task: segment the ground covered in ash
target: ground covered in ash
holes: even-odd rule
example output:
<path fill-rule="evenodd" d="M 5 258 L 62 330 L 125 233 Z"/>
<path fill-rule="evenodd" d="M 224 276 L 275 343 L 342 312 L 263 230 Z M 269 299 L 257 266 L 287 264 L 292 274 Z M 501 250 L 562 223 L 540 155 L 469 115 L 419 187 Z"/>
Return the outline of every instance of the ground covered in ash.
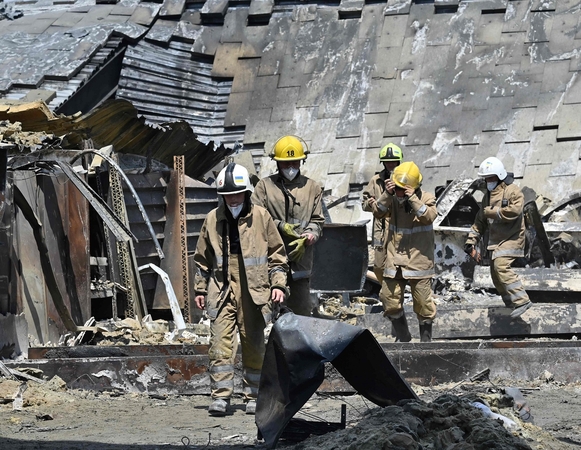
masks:
<path fill-rule="evenodd" d="M 358 395 L 338 396 L 315 394 L 295 417 L 311 422 L 340 422 L 341 404 L 347 405 L 347 428 L 297 442 L 284 438 L 279 441 L 277 448 L 292 449 L 418 449 L 466 450 L 471 449 L 545 449 L 560 450 L 581 448 L 581 385 L 562 385 L 546 379 L 518 385 L 514 380 L 484 381 L 426 387 L 412 386 L 421 400 L 401 402 L 397 405 L 380 408 Z M 244 413 L 242 400 L 235 397 L 230 415 L 222 418 L 209 417 L 207 410 L 210 399 L 206 396 L 150 396 L 146 394 L 101 393 L 67 389 L 64 383 L 56 377 L 42 385 L 28 380 L 25 391 L 21 381 L 0 379 L 0 448 L 20 450 L 43 449 L 104 449 L 109 450 L 200 449 L 204 448 L 221 449 L 265 448 L 264 443 L 258 440 L 254 417 Z M 503 386 L 519 386 L 535 423 L 523 422 Z M 485 403 L 498 418 L 486 417 L 472 402 Z"/>

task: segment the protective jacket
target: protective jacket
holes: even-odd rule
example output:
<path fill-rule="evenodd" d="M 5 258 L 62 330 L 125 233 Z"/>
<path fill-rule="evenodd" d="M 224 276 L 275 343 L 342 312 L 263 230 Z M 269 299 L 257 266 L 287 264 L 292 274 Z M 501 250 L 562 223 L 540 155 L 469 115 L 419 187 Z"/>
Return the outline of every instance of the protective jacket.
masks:
<path fill-rule="evenodd" d="M 362 209 L 365 211 L 372 212 L 374 217 L 373 222 L 373 247 L 382 247 L 385 229 L 387 223 L 385 218 L 386 214 L 379 209 L 376 203 L 372 205 L 369 200 L 373 198 L 377 200 L 385 190 L 385 180 L 389 178 L 388 172 L 385 169 L 373 176 L 363 192 Z"/>
<path fill-rule="evenodd" d="M 431 278 L 434 274 L 434 237 L 433 222 L 437 216 L 436 200 L 434 195 L 417 189 L 403 204 L 399 203 L 396 196 L 385 191 L 378 200 L 378 208 L 385 213 L 388 218 L 389 224 L 384 246 L 386 254 L 384 277 L 389 278 L 395 278 L 398 267 L 401 268 L 403 278 L 412 279 Z"/>
<path fill-rule="evenodd" d="M 269 302 L 272 288 L 279 288 L 285 291 L 288 267 L 284 244 L 270 215 L 263 207 L 250 205 L 248 214 L 239 218 L 238 223 L 241 250 L 248 289 L 253 301 L 257 305 L 263 305 Z M 228 221 L 225 214 L 225 204 L 221 205 L 209 213 L 204 221 L 197 244 L 194 260 L 198 269 L 195 276 L 194 287 L 196 295 L 206 295 L 207 310 L 211 319 L 215 318 L 224 299 L 228 295 L 229 277 L 227 264 L 229 251 L 228 236 Z"/>
<path fill-rule="evenodd" d="M 492 259 L 499 257 L 524 257 L 525 233 L 525 228 L 523 212 L 524 204 L 524 196 L 520 188 L 514 184 L 508 184 L 503 181 L 491 192 L 487 192 L 482 200 L 480 209 L 471 228 L 466 244 L 476 245 L 484 234 L 487 229 L 489 230 L 489 237 L 487 249 L 492 251 Z"/>
<path fill-rule="evenodd" d="M 312 180 L 299 173 L 291 182 L 278 173 L 262 179 L 257 183 L 251 198 L 254 204 L 266 208 L 271 215 L 277 227 L 283 222 L 291 224 L 300 224 L 296 231 L 299 235 L 306 232 L 311 233 L 317 241 L 322 236 L 322 228 L 325 220 L 322 211 L 322 187 Z M 312 270 L 314 255 L 314 246 L 306 246 L 304 255 L 300 260 L 290 262 L 291 275 L 294 280 L 310 278 Z M 283 236 L 287 253 L 294 250 L 287 245 L 294 239 Z"/>

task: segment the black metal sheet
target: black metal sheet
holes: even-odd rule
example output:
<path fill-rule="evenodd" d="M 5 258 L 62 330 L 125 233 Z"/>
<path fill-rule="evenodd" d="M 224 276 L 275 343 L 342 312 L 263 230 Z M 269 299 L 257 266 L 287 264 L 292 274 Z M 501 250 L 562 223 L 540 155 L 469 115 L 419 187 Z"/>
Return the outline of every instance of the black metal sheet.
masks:
<path fill-rule="evenodd" d="M 318 292 L 360 292 L 363 288 L 368 266 L 367 232 L 365 224 L 325 224 L 322 236 L 315 245 L 313 270 L 311 280 L 311 291 Z"/>
<path fill-rule="evenodd" d="M 417 399 L 416 395 L 391 362 L 371 333 L 366 329 L 341 322 L 294 315 L 292 312 L 287 312 L 278 319 L 272 329 L 267 346 L 259 388 L 256 413 L 256 423 L 261 434 L 269 448 L 274 448 L 290 419 L 296 414 L 322 383 L 325 377 L 324 362 L 331 362 L 349 383 L 362 395 L 371 401 L 381 406 L 391 405 L 402 399 Z"/>

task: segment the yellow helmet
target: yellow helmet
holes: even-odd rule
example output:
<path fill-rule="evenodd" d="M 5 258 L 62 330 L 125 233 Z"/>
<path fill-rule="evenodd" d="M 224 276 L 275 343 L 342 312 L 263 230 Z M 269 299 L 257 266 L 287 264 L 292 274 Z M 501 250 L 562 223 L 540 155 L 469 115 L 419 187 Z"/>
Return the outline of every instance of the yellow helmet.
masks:
<path fill-rule="evenodd" d="M 404 189 L 406 185 L 416 189 L 420 187 L 422 180 L 422 176 L 418 167 L 415 163 L 411 162 L 402 163 L 394 169 L 391 177 L 394 182 L 397 186 Z"/>
<path fill-rule="evenodd" d="M 281 138 L 275 143 L 269 156 L 276 161 L 294 161 L 305 160 L 309 152 L 306 143 L 300 137 L 289 135 Z"/>
<path fill-rule="evenodd" d="M 403 153 L 400 147 L 392 143 L 389 143 L 380 150 L 379 157 L 380 162 L 395 161 L 401 162 L 403 158 Z"/>

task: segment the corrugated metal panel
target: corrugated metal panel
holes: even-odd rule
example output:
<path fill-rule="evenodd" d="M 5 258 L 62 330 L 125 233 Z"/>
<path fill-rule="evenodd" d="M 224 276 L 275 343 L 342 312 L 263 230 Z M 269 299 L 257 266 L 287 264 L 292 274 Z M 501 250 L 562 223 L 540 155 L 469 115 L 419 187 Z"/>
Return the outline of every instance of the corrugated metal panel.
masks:
<path fill-rule="evenodd" d="M 50 110 L 54 112 L 60 107 L 81 87 L 91 79 L 98 71 L 112 56 L 116 54 L 123 43 L 122 37 L 118 36 L 111 36 L 104 46 L 98 50 L 79 72 L 67 80 L 63 80 L 45 79 L 38 88 L 47 91 L 55 91 L 55 96 L 47 104 Z M 8 100 L 24 100 L 30 91 L 30 87 L 22 87 L 14 86 L 2 97 Z"/>
<path fill-rule="evenodd" d="M 142 41 L 128 48 L 124 58 L 117 98 L 131 101 L 137 109 L 150 123 L 158 124 L 186 120 L 201 141 L 206 142 L 212 140 L 227 143 L 242 141 L 243 133 L 239 131 L 225 131 L 224 120 L 233 80 L 217 79 L 211 76 L 212 62 L 192 59 L 191 44 L 171 41 L 168 48 Z"/>
<path fill-rule="evenodd" d="M 169 172 L 156 172 L 147 174 L 131 174 L 127 175 L 139 197 L 147 214 L 158 239 L 163 247 L 166 220 L 166 190 L 170 176 Z M 201 182 L 186 177 L 186 200 L 188 253 L 194 253 L 197 241 L 202 224 L 208 212 L 217 206 L 217 196 L 216 189 Z M 124 189 L 125 202 L 131 230 L 139 240 L 135 245 L 136 256 L 138 265 L 140 266 L 150 263 L 160 266 L 161 262 L 155 249 L 153 241 L 136 203 L 128 189 Z M 155 291 L 159 278 L 157 274 L 151 272 L 140 275 L 148 308 L 153 304 Z M 166 258 L 178 258 L 178 255 L 165 255 Z"/>
<path fill-rule="evenodd" d="M 39 102 L 23 105 L 10 106 L 5 109 L 0 107 L 0 120 L 8 120 L 12 122 L 21 122 L 23 131 L 44 131 L 59 136 L 68 135 L 63 142 L 77 149 L 82 139 L 92 139 L 96 149 L 112 145 L 116 152 L 148 156 L 161 162 L 168 167 L 173 167 L 173 155 L 185 155 L 185 174 L 193 178 L 200 178 L 235 150 L 221 145 L 215 146 L 213 142 L 205 144 L 199 141 L 187 122 L 174 122 L 163 127 L 146 125 L 130 102 L 123 100 L 111 100 L 94 111 L 79 118 L 54 116 L 44 105 Z"/>

